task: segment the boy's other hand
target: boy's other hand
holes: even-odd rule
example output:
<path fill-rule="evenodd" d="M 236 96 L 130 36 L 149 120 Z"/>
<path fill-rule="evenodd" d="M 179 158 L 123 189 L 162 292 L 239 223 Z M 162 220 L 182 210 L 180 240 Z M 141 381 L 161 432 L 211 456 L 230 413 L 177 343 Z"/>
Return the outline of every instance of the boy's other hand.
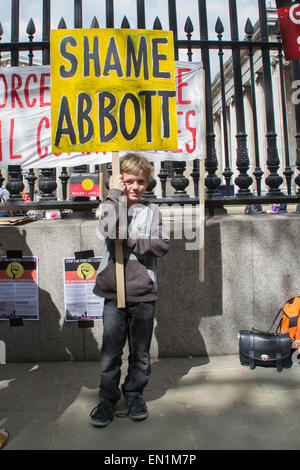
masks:
<path fill-rule="evenodd" d="M 109 185 L 109 189 L 118 189 L 124 192 L 126 187 L 125 186 L 124 182 L 123 175 L 120 174 L 114 177 L 112 175 L 110 178 Z"/>

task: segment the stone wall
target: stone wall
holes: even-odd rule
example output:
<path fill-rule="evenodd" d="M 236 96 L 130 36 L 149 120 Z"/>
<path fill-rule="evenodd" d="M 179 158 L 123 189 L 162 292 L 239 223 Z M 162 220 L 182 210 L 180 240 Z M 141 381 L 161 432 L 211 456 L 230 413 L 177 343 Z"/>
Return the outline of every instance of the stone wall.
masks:
<path fill-rule="evenodd" d="M 300 293 L 300 281 L 299 216 L 295 214 L 282 215 L 234 216 L 218 216 L 206 220 L 205 241 L 205 283 L 199 282 L 199 250 L 186 250 L 186 240 L 175 239 L 172 234 L 169 254 L 158 260 L 159 284 L 160 297 L 157 303 L 155 329 L 151 349 L 152 357 L 201 356 L 238 353 L 238 333 L 240 329 L 255 327 L 261 329 L 268 328 L 281 305 L 289 298 Z M 79 360 L 98 360 L 101 346 L 102 322 L 96 320 L 93 328 L 78 328 L 78 323 L 64 323 L 63 257 L 73 257 L 75 251 L 94 250 L 95 255 L 102 255 L 104 241 L 96 236 L 96 220 L 41 220 L 22 226 L 0 227 L 0 240 L 5 250 L 22 250 L 24 255 L 36 255 L 39 260 L 39 289 L 40 321 L 25 321 L 23 326 L 11 327 L 8 321 L 0 321 L 0 339 L 6 343 L 7 362 Z"/>

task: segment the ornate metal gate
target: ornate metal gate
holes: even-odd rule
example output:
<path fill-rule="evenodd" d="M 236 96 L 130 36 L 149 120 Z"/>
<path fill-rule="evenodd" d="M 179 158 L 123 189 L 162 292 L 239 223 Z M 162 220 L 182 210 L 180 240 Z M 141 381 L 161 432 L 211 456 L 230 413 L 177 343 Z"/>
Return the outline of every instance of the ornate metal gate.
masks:
<path fill-rule="evenodd" d="M 207 150 L 205 162 L 206 205 L 212 215 L 215 209 L 232 204 L 249 204 L 278 202 L 291 203 L 300 202 L 300 103 L 287 100 L 286 79 L 287 69 L 293 83 L 300 79 L 300 61 L 293 61 L 289 64 L 284 62 L 278 22 L 274 24 L 270 37 L 270 24 L 265 0 L 257 0 L 259 18 L 254 27 L 249 18 L 246 23 L 244 40 L 239 39 L 238 12 L 239 1 L 228 0 L 230 28 L 230 40 L 223 39 L 224 28 L 221 17 L 215 19 L 215 37 L 209 37 L 207 0 L 194 0 L 198 15 L 199 23 L 194 25 L 188 16 L 184 28 L 186 39 L 179 39 L 176 0 L 169 0 L 161 3 L 167 8 L 169 27 L 174 33 L 176 59 L 183 50 L 188 61 L 192 61 L 194 50 L 200 50 L 206 76 L 206 138 Z M 66 200 L 66 189 L 69 177 L 67 169 L 63 168 L 59 176 L 62 186 L 62 200 L 57 200 L 55 193 L 57 184 L 52 170 L 40 169 L 39 182 L 32 169 L 26 175 L 33 200 L 35 184 L 39 184 L 41 201 L 24 203 L 19 195 L 23 187 L 20 167 L 12 166 L 8 169 L 9 179 L 7 186 L 11 195 L 9 200 L 0 207 L 25 206 L 29 208 L 38 207 L 84 209 L 98 207 L 99 201 L 76 198 L 72 200 Z M 34 19 L 29 21 L 27 28 L 28 41 L 19 41 L 20 13 L 19 0 L 11 0 L 11 42 L 0 42 L 0 55 L 9 52 L 11 66 L 18 66 L 20 53 L 28 51 L 28 65 L 33 65 L 36 51 L 42 51 L 42 64 L 50 64 L 50 28 L 66 28 L 66 21 L 62 17 L 58 25 L 51 25 L 51 0 L 42 0 L 42 41 L 34 41 L 36 32 Z M 148 197 L 157 203 L 197 204 L 199 200 L 199 161 L 195 160 L 189 169 L 184 162 L 175 162 L 169 179 L 169 164 L 162 162 L 156 181 L 152 181 L 148 189 Z M 121 25 L 115 24 L 114 0 L 105 0 L 106 27 L 145 28 L 147 15 L 145 0 L 131 0 L 137 12 L 137 25 L 130 25 L 125 15 Z M 275 120 L 274 79 L 272 72 L 272 59 L 277 63 L 279 81 L 276 85 L 280 93 L 280 115 L 279 124 L 282 135 L 282 144 L 279 151 Z M 68 27 L 83 28 L 83 0 L 74 0 L 73 24 Z M 231 117 L 231 126 L 237 133 L 230 139 L 228 124 L 228 84 L 230 79 L 232 83 L 231 98 L 234 102 L 234 113 Z M 245 113 L 245 91 L 246 87 L 250 104 L 251 130 L 251 151 L 249 151 L 249 138 Z M 221 126 L 217 144 L 216 139 L 215 98 L 218 94 L 221 105 L 217 108 Z M 216 77 L 212 76 L 211 56 L 213 51 L 217 51 L 219 71 Z M 262 78 L 263 102 L 257 106 L 257 75 Z M 265 143 L 259 139 L 259 119 L 263 113 L 265 124 Z M 153 29 L 163 29 L 158 14 L 153 25 Z M 156 184 L 161 184 L 161 197 L 155 196 L 153 190 Z M 171 185 L 175 193 L 167 197 L 166 182 Z M 295 132 L 291 137 L 289 119 L 295 124 Z M 96 15 L 90 27 L 99 27 Z M 224 64 L 224 53 L 230 51 L 230 58 Z M 262 161 L 262 146 L 265 146 L 265 161 Z M 257 71 L 256 58 L 260 61 L 261 69 Z M 0 41 L 3 34 L 3 28 L 0 24 Z M 76 171 L 82 171 L 86 168 L 79 167 Z M 231 152 L 236 149 L 236 156 Z"/>

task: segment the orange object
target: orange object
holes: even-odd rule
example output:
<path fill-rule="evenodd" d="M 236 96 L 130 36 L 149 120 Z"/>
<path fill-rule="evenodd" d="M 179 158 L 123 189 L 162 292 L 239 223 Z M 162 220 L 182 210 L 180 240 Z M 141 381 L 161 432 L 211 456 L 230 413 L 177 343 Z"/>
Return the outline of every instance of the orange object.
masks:
<path fill-rule="evenodd" d="M 286 334 L 288 333 L 291 339 L 296 341 L 297 347 L 300 352 L 300 344 L 297 342 L 300 341 L 300 297 L 293 297 L 285 304 L 281 311 L 282 318 L 281 323 L 281 329 L 280 334 Z"/>

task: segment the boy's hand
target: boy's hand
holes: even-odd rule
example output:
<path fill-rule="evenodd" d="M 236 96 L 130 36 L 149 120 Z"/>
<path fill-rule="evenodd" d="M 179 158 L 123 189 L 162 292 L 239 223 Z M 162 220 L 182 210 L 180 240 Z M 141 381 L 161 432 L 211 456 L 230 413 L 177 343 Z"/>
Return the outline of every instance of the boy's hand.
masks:
<path fill-rule="evenodd" d="M 124 183 L 123 175 L 120 174 L 115 177 L 111 176 L 110 178 L 109 185 L 109 189 L 118 189 L 124 192 L 126 187 Z"/>

